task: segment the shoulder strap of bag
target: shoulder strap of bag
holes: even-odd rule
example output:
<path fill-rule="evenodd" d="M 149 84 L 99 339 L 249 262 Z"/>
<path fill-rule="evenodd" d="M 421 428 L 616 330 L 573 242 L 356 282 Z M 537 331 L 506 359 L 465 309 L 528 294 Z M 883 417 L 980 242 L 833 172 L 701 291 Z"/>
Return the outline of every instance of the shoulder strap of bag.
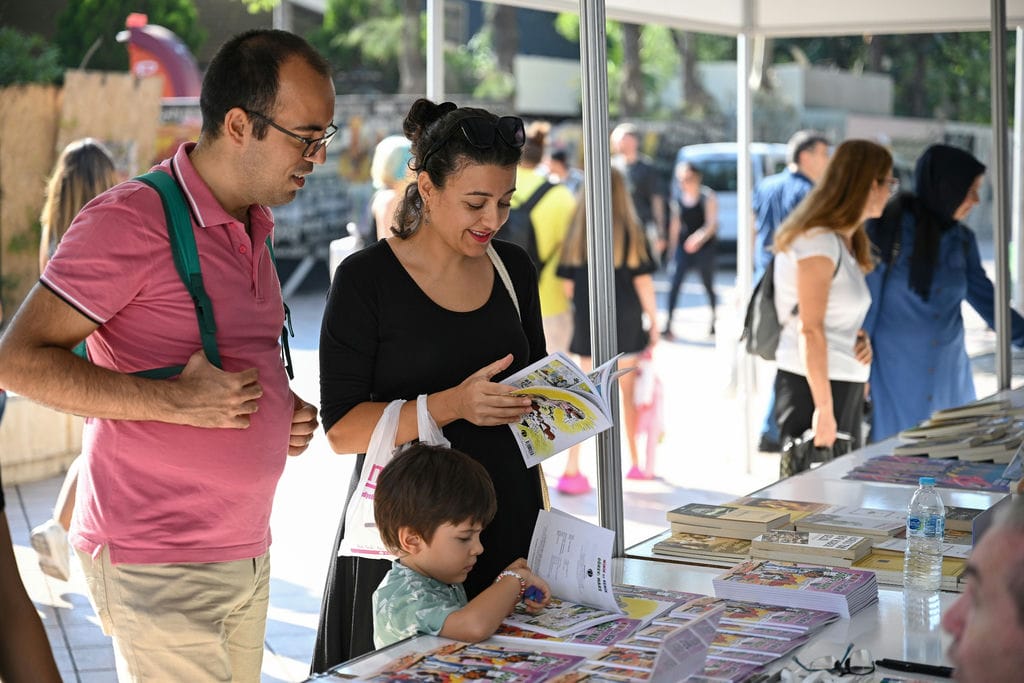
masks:
<path fill-rule="evenodd" d="M 219 369 L 222 365 L 216 340 L 216 325 L 213 314 L 213 307 L 205 288 L 189 210 L 179 184 L 170 174 L 159 171 L 152 171 L 135 178 L 156 190 L 163 204 L 174 262 L 179 275 L 194 303 L 202 344 L 208 360 Z M 285 324 L 281 336 L 282 360 L 290 379 L 295 379 L 288 340 L 289 335 L 294 336 L 289 307 L 284 303 Z M 134 374 L 153 379 L 164 379 L 180 374 L 185 367 L 180 365 L 141 371 Z M 270 236 L 265 241 L 272 261 L 276 269 L 276 261 Z"/>
<path fill-rule="evenodd" d="M 162 171 L 152 171 L 135 178 L 156 190 L 163 204 L 174 263 L 181 279 L 193 300 L 203 348 L 210 363 L 221 369 L 222 365 L 216 340 L 216 325 L 213 314 L 212 304 L 205 289 L 189 210 L 180 188 L 174 178 Z M 180 374 L 185 366 L 173 366 L 135 373 L 146 377 L 160 379 Z"/>
<path fill-rule="evenodd" d="M 554 185 L 550 181 L 546 180 L 530 195 L 530 197 L 521 204 L 517 208 L 529 213 L 543 197 Z"/>
<path fill-rule="evenodd" d="M 841 237 L 837 233 L 836 236 L 839 248 L 839 252 L 835 263 L 835 267 L 832 276 L 833 281 L 836 277 L 841 267 L 841 260 L 843 255 L 844 245 Z M 790 313 L 790 317 L 783 323 L 783 326 L 798 316 L 798 304 L 795 303 Z M 772 260 L 774 262 L 774 256 Z"/>
<path fill-rule="evenodd" d="M 502 260 L 491 243 L 487 248 L 486 252 L 506 289 L 515 307 L 517 314 L 521 321 L 521 313 L 518 299 L 513 286 L 508 272 Z"/>

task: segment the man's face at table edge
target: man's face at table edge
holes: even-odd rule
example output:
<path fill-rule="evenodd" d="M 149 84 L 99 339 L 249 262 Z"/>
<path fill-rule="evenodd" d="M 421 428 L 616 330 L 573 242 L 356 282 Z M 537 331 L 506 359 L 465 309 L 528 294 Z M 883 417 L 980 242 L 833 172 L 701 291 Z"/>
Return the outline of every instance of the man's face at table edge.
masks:
<path fill-rule="evenodd" d="M 963 683 L 974 683 L 1021 680 L 1024 676 L 1024 531 L 998 525 L 987 532 L 973 551 L 965 575 L 968 587 L 943 617 L 941 626 L 955 638 L 948 654 L 954 666 L 954 678 Z"/>

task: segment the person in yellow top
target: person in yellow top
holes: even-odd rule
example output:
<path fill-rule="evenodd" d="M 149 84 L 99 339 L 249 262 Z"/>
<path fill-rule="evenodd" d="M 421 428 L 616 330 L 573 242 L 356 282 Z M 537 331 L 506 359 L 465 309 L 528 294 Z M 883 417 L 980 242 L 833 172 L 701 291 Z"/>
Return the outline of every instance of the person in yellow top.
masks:
<path fill-rule="evenodd" d="M 576 204 L 576 197 L 565 187 L 558 183 L 546 190 L 530 212 L 530 218 L 534 227 L 538 255 L 542 263 L 538 285 L 547 352 L 561 351 L 567 353 L 572 334 L 572 312 L 560 280 L 556 275 L 558 256 L 569 229 Z M 550 123 L 535 122 L 527 128 L 527 137 L 517 171 L 516 190 L 511 201 L 513 210 L 528 201 L 547 181 L 546 173 L 540 172 L 539 166 L 544 155 L 546 140 L 550 131 Z"/>

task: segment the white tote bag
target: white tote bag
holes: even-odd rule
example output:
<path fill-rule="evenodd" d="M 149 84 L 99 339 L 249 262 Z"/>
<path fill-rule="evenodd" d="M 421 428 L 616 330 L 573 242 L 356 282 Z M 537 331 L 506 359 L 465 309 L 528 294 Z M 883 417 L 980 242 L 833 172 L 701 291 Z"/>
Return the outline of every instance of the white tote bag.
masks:
<path fill-rule="evenodd" d="M 345 533 L 339 547 L 338 555 L 387 559 L 395 559 L 382 542 L 374 518 L 373 504 L 377 478 L 384 467 L 394 456 L 410 444 L 394 446 L 398 428 L 400 412 L 405 400 L 395 400 L 387 405 L 372 434 L 363 464 L 358 485 L 350 500 L 345 513 Z M 417 422 L 420 442 L 437 446 L 450 447 L 450 443 L 436 425 L 427 408 L 426 395 L 420 395 L 417 399 Z"/>

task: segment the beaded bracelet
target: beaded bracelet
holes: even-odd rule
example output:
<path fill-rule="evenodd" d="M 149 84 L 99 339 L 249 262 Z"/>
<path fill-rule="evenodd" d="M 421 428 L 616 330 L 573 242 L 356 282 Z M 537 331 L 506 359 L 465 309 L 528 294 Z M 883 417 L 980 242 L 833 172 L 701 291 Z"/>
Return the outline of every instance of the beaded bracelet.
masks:
<path fill-rule="evenodd" d="M 527 588 L 525 579 L 518 573 L 507 569 L 500 572 L 496 578 L 494 583 L 498 583 L 501 579 L 501 578 L 506 576 L 513 577 L 518 580 L 520 588 L 519 589 L 519 593 L 516 601 L 519 602 L 523 597 Z"/>

